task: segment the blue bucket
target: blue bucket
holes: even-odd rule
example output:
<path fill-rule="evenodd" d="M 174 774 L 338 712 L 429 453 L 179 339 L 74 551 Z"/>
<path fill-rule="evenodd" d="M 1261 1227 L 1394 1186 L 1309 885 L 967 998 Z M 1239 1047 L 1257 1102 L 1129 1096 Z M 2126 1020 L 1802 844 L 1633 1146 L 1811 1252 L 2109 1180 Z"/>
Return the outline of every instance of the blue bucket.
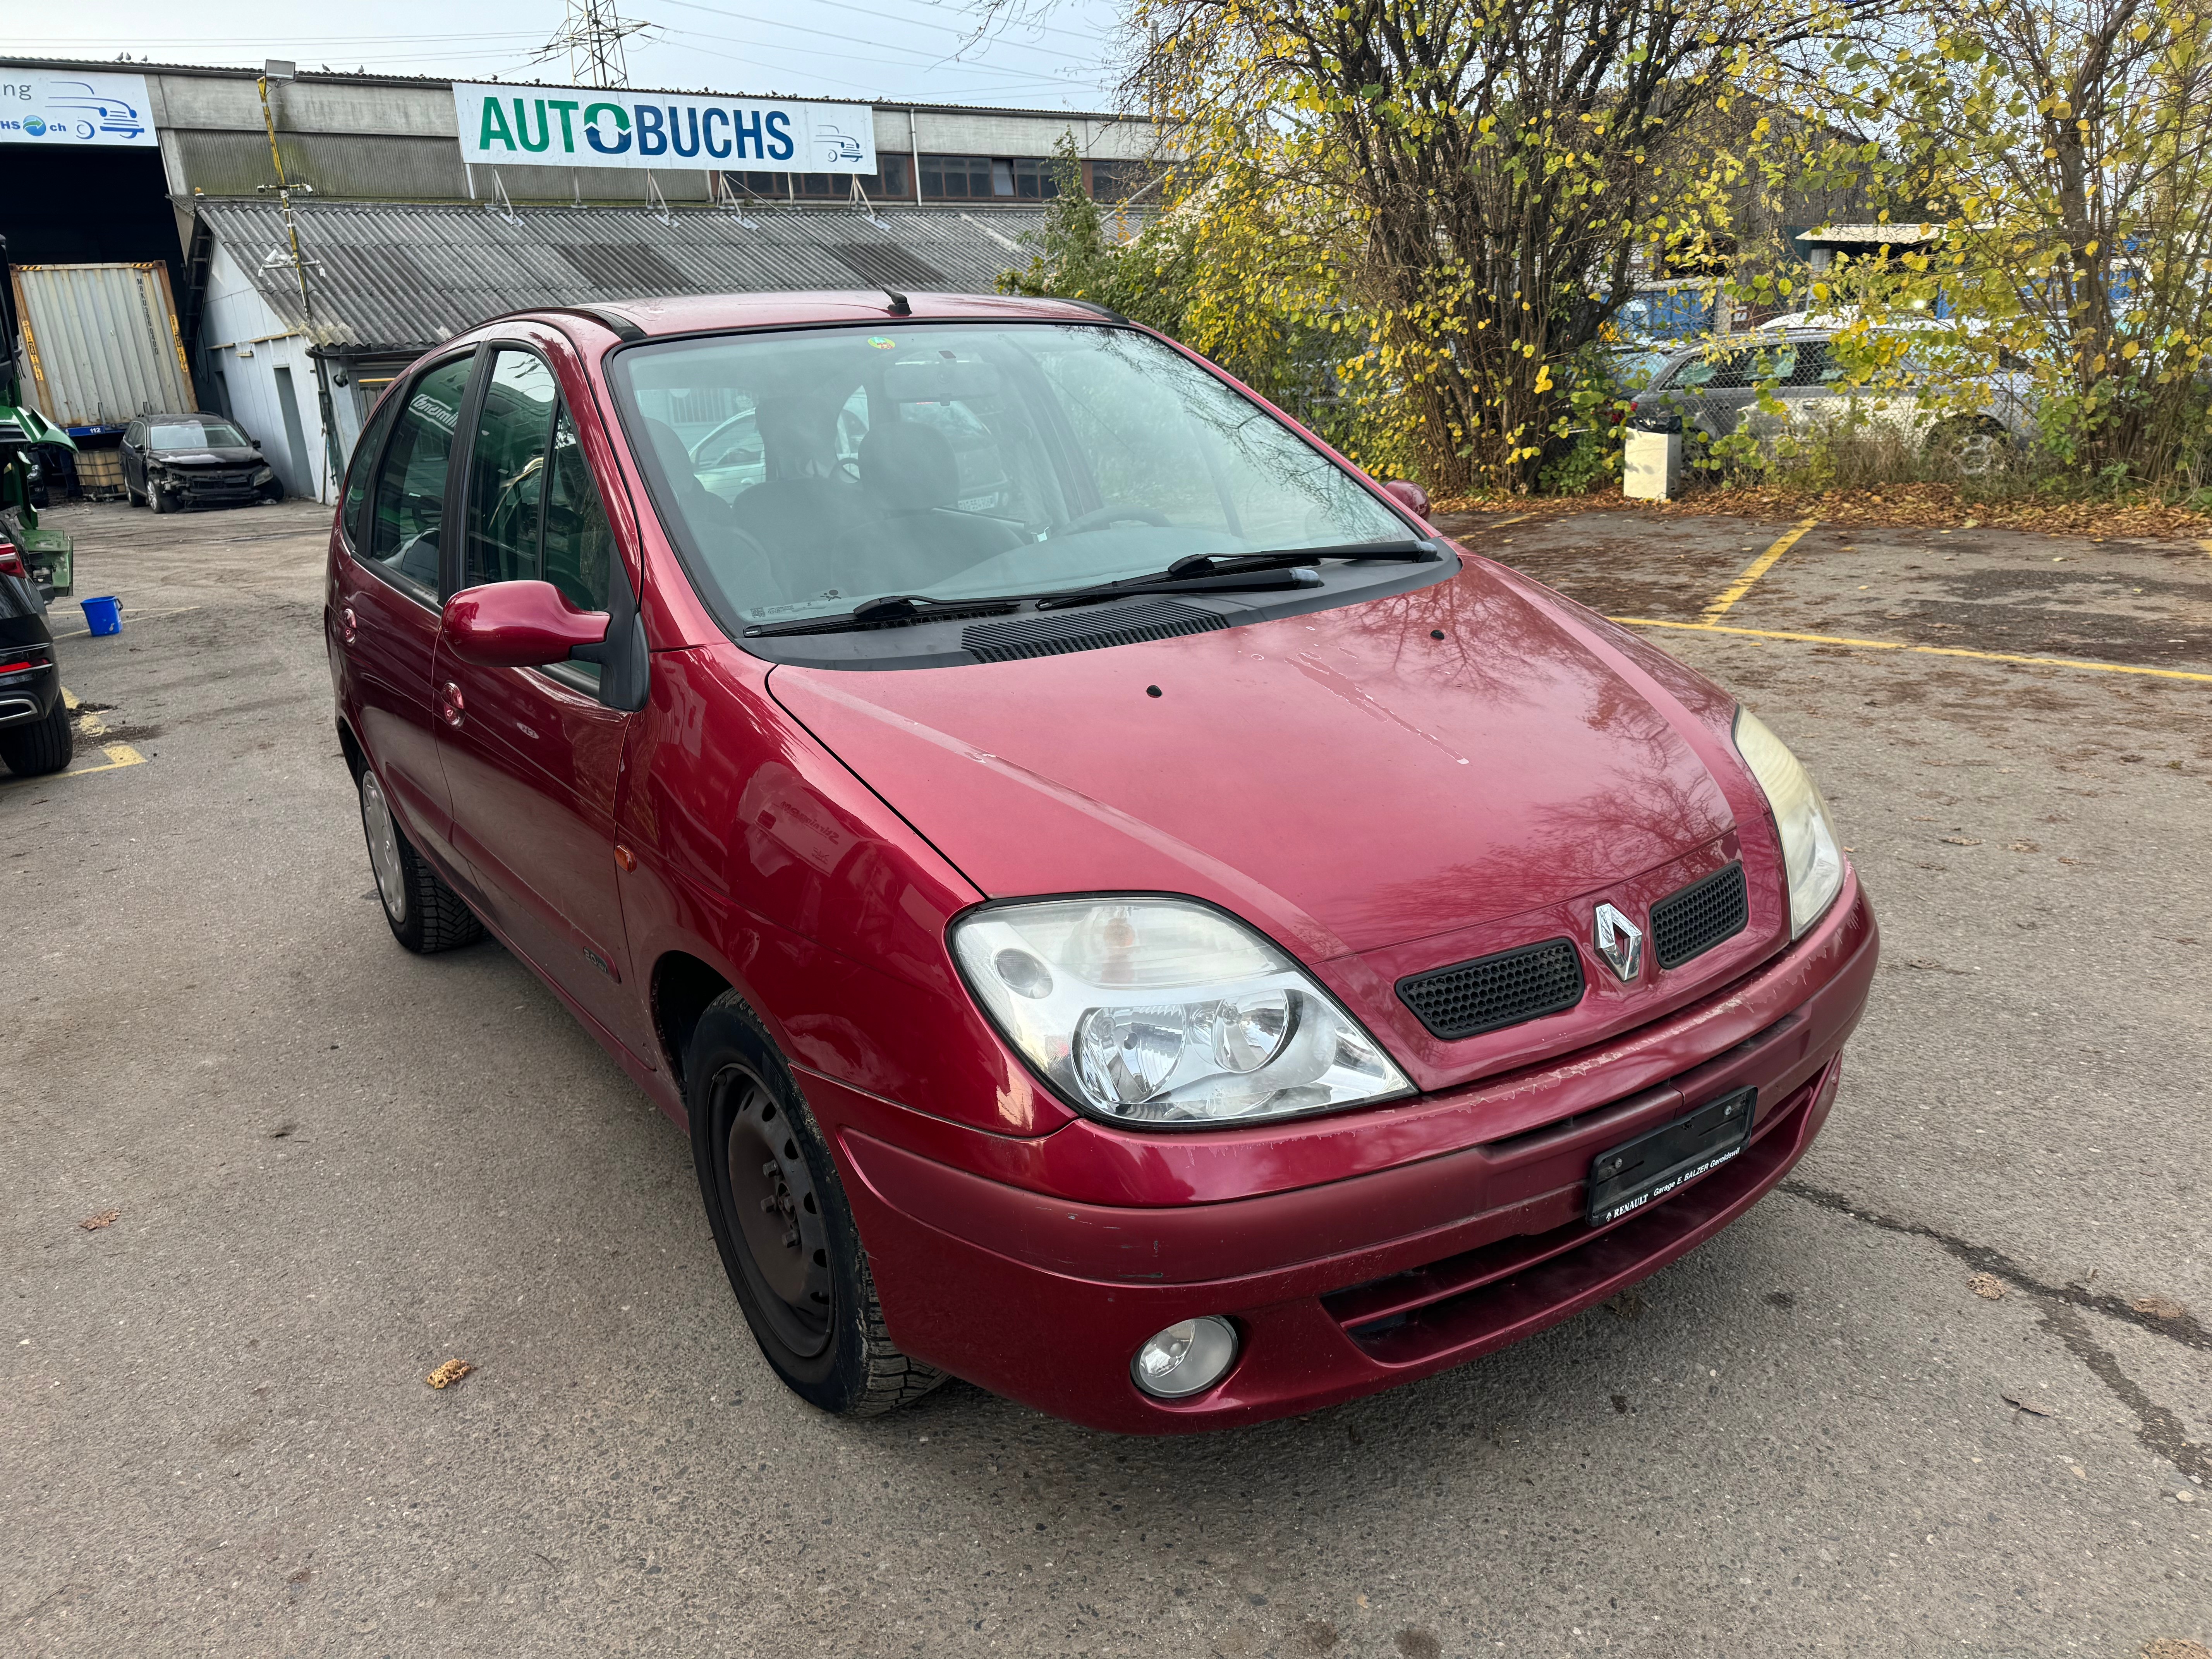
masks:
<path fill-rule="evenodd" d="M 121 630 L 120 604 L 118 599 L 110 596 L 87 599 L 80 601 L 91 635 L 97 636 L 117 635 Z"/>

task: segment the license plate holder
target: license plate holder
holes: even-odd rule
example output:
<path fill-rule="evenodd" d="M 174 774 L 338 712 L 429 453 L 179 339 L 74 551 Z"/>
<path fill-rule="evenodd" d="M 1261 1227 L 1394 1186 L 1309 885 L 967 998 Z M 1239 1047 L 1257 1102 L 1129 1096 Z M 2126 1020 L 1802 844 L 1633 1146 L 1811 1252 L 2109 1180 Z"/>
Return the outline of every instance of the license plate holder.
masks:
<path fill-rule="evenodd" d="M 1586 1218 L 1591 1226 L 1605 1225 L 1663 1197 L 1735 1157 L 1743 1148 L 1756 1111 L 1757 1089 L 1746 1086 L 1716 1097 L 1687 1115 L 1598 1154 L 1590 1165 Z"/>

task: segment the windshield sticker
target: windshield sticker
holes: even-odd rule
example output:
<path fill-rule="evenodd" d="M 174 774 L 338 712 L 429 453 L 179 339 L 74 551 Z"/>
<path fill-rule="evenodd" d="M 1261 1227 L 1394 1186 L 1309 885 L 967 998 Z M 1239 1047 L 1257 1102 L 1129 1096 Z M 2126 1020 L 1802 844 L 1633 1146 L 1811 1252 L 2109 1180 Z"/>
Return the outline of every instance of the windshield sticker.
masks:
<path fill-rule="evenodd" d="M 869 337 L 867 343 L 871 347 L 880 349 L 895 349 L 896 345 L 895 340 L 887 337 Z"/>

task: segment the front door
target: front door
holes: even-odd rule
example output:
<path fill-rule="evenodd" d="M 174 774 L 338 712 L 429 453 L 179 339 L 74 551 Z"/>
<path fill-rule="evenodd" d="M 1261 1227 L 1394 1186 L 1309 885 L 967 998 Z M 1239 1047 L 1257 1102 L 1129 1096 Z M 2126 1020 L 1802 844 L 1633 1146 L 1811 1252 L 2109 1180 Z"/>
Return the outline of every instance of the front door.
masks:
<path fill-rule="evenodd" d="M 356 567 L 340 566 L 340 590 L 334 595 L 356 681 L 362 742 L 405 830 L 441 862 L 451 860 L 449 797 L 434 736 L 433 677 L 441 609 L 440 563 L 453 439 L 475 357 L 473 352 L 432 367 L 399 394 L 390 436 L 369 491 L 367 521 L 354 545 Z"/>
<path fill-rule="evenodd" d="M 574 662 L 537 669 L 484 669 L 465 664 L 441 647 L 436 665 L 441 748 L 453 805 L 453 835 L 502 931 L 599 1024 L 641 1056 L 653 1054 L 648 1018 L 627 956 L 614 857 L 615 823 L 628 714 L 601 702 L 598 665 Z M 550 368 L 532 350 L 502 347 L 491 356 L 467 463 L 458 588 L 514 580 L 547 580 L 581 610 L 605 611 L 616 605 L 615 584 L 628 585 L 598 493 Z"/>

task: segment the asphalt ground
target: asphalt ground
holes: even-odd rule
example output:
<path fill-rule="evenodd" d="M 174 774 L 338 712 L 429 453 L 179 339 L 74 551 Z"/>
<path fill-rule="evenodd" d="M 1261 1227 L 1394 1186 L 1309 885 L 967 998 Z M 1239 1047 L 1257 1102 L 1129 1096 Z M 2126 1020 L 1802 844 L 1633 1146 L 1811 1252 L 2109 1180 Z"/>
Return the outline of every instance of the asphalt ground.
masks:
<path fill-rule="evenodd" d="M 70 775 L 0 783 L 9 1018 L 0 1023 L 0 1650 L 9 1654 L 1477 1655 L 2137 1656 L 2151 1640 L 2212 1642 L 2212 1208 L 2205 1202 L 2212 1029 L 2212 554 L 2198 547 L 1812 527 L 1745 583 L 1790 526 L 1720 519 L 1458 520 L 1470 542 L 1619 617 L 1741 693 L 1822 780 L 1883 921 L 1886 961 L 1829 1127 L 1784 1190 L 1632 1295 L 1457 1372 L 1308 1419 L 1188 1440 L 1127 1440 L 1076 1429 L 957 1383 L 884 1420 L 828 1420 L 779 1388 L 743 1328 L 702 1219 L 686 1143 L 521 966 L 492 945 L 427 961 L 402 953 L 380 920 L 331 716 L 318 619 L 325 511 L 296 505 L 159 519 L 113 506 L 57 511 L 78 538 L 79 592 L 124 598 L 120 636 L 61 639 L 65 679 L 94 721 Z M 442 1392 L 423 1378 L 453 1358 L 477 1369 Z"/>

